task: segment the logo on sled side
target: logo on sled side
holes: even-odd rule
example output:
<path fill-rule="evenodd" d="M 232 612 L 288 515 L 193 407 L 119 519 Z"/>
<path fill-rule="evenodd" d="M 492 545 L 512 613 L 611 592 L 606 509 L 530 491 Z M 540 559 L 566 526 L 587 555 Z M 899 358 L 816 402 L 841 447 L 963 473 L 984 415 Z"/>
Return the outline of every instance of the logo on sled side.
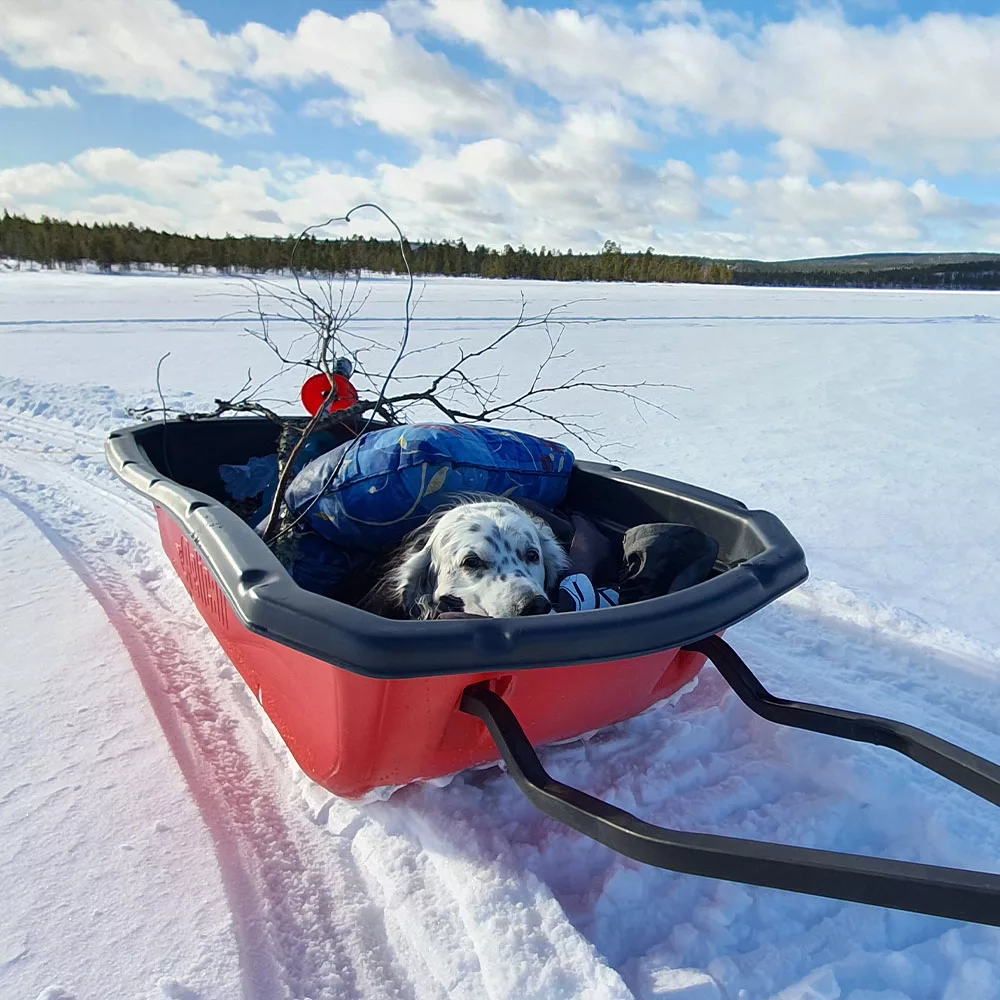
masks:
<path fill-rule="evenodd" d="M 211 615 L 222 628 L 229 629 L 229 609 L 225 596 L 199 554 L 185 537 L 181 537 L 176 547 L 182 580 L 204 615 Z"/>

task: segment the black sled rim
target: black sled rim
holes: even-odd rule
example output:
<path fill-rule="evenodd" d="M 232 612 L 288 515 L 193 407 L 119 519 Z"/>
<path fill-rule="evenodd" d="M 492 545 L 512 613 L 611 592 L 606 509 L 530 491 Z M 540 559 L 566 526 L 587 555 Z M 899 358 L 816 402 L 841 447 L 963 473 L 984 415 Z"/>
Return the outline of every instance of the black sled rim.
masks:
<path fill-rule="evenodd" d="M 1000 926 L 1000 875 L 715 835 L 685 832 L 659 827 L 548 776 L 510 706 L 483 683 L 465 689 L 460 709 L 486 724 L 509 770 L 526 797 L 544 813 L 624 855 L 644 863 L 673 871 L 996 926 Z M 722 639 L 714 635 L 683 648 L 706 655 L 745 704 L 759 716 L 779 724 L 891 748 L 987 800 L 1000 806 L 1000 766 L 919 729 L 888 719 L 777 698 L 768 692 L 736 652 Z"/>

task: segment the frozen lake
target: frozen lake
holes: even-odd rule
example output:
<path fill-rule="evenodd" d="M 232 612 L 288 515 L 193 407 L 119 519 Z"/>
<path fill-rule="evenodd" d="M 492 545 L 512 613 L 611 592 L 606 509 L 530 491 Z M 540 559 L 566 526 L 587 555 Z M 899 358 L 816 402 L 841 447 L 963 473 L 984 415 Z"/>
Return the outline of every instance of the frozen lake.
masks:
<path fill-rule="evenodd" d="M 199 409 L 275 368 L 269 352 L 246 334 L 247 288 L 233 278 L 0 271 L 0 755 L 9 765 L 0 784 L 0 848 L 13 874 L 14 902 L 0 917 L 0 995 L 57 999 L 105 994 L 177 998 L 283 997 L 675 997 L 679 1000 L 958 1000 L 1000 997 L 1000 934 L 996 930 L 683 876 L 638 866 L 540 817 L 497 770 L 461 775 L 445 787 L 414 786 L 364 808 L 332 798 L 300 775 L 200 620 L 159 549 L 152 515 L 103 466 L 102 439 L 130 404 L 155 404 L 157 359 L 167 402 Z M 893 715 L 1000 760 L 1000 469 L 1000 294 L 508 282 L 441 278 L 424 281 L 411 337 L 417 348 L 499 333 L 518 313 L 522 293 L 532 315 L 559 304 L 576 366 L 604 365 L 608 382 L 670 382 L 683 387 L 646 391 L 671 412 L 640 415 L 626 399 L 600 394 L 585 405 L 615 462 L 707 487 L 776 513 L 803 544 L 812 574 L 809 583 L 728 634 L 776 693 Z M 551 773 L 646 818 L 675 826 L 961 866 L 1000 869 L 996 811 L 889 753 L 777 729 L 752 718 L 709 669 L 690 692 L 592 739 L 545 751 Z M 398 340 L 405 283 L 380 278 L 352 329 L 387 345 Z M 502 361 L 511 380 L 529 378 L 543 334 L 524 330 Z M 275 393 L 293 399 L 299 377 L 276 382 Z"/>

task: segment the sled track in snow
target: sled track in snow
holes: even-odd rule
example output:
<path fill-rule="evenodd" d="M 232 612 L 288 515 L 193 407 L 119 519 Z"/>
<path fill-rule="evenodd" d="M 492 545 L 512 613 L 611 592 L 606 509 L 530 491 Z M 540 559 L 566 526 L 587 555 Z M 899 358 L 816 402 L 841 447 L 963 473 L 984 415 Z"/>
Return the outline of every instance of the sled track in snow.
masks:
<path fill-rule="evenodd" d="M 842 326 L 869 323 L 879 325 L 947 325 L 961 323 L 1000 324 L 1000 316 L 980 314 L 919 317 L 837 315 L 767 315 L 697 314 L 614 315 L 560 313 L 560 320 L 592 324 L 611 323 L 650 323 L 680 325 L 691 325 L 775 322 L 803 325 L 829 325 Z M 175 326 L 201 326 L 226 328 L 235 325 L 242 326 L 255 317 L 248 314 L 240 316 L 209 316 L 106 318 L 85 318 L 0 320 L 0 335 L 28 330 L 44 332 L 52 327 L 61 335 L 68 329 L 102 329 L 107 332 L 130 334 L 138 327 Z M 495 323 L 510 323 L 510 315 L 455 315 L 439 316 L 415 315 L 411 321 L 414 326 L 423 325 L 490 322 Z M 395 316 L 352 316 L 352 325 L 381 324 L 394 321 Z M 291 322 L 286 319 L 273 318 L 274 325 Z"/>
<path fill-rule="evenodd" d="M 103 465 L 102 434 L 33 413 L 23 398 L 0 423 L 0 491 L 37 524 L 103 606 L 125 643 L 180 766 L 212 834 L 239 932 L 248 997 L 496 997 L 629 997 L 618 970 L 639 996 L 653 996 L 650 976 L 659 968 L 708 968 L 725 1000 L 762 1000 L 797 982 L 773 968 L 774 951 L 799 953 L 796 976 L 815 979 L 815 954 L 834 970 L 814 982 L 814 996 L 849 996 L 852 979 L 906 989 L 899 954 L 928 972 L 937 996 L 948 982 L 969 979 L 968 963 L 1000 954 L 1000 934 L 937 920 L 686 877 L 637 866 L 538 815 L 496 771 L 471 772 L 444 787 L 411 786 L 387 801 L 359 807 L 331 797 L 299 773 L 197 615 L 161 552 L 152 511 L 134 500 Z M 745 711 L 710 669 L 694 689 L 630 722 L 543 754 L 550 773 L 657 823 L 996 870 L 1000 853 L 995 810 L 889 753 L 771 727 Z M 997 662 L 981 651 L 948 652 L 913 623 L 818 588 L 816 599 L 781 602 L 733 630 L 729 636 L 777 693 L 890 714 L 920 724 L 987 756 L 1000 757 L 1000 695 Z M 109 421 L 95 396 L 92 427 Z"/>
<path fill-rule="evenodd" d="M 295 831 L 289 827 L 277 788 L 270 787 L 239 739 L 237 720 L 221 707 L 200 666 L 208 645 L 198 627 L 171 618 L 162 604 L 150 602 L 147 592 L 117 572 L 108 550 L 122 556 L 128 553 L 129 537 L 120 533 L 96 538 L 93 548 L 63 532 L 66 523 L 75 521 L 87 532 L 97 527 L 90 515 L 67 498 L 59 501 L 60 521 L 53 524 L 45 514 L 53 497 L 47 489 L 6 467 L 0 458 L 0 491 L 36 524 L 94 596 L 123 640 L 180 768 L 216 842 L 218 859 L 230 898 L 244 970 L 246 996 L 254 998 L 294 997 L 327 998 L 368 995 L 374 983 L 359 982 L 353 957 L 366 953 L 387 996 L 409 997 L 405 977 L 387 963 L 379 967 L 379 941 L 343 941 L 343 928 L 332 925 L 330 914 L 336 908 L 313 860 L 304 857 Z M 348 865 L 340 871 L 337 889 L 343 898 L 353 895 L 359 909 L 365 908 L 365 891 Z M 93 496 L 120 501 L 112 507 L 120 515 L 128 511 L 128 503 L 95 487 Z M 330 844 L 328 864 L 340 845 Z"/>

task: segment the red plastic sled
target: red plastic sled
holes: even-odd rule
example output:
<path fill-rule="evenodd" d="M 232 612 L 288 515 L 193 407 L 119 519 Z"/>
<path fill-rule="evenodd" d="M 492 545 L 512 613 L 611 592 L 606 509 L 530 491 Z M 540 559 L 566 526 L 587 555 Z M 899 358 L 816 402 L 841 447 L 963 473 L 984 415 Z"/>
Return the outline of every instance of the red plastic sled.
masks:
<path fill-rule="evenodd" d="M 533 742 L 543 744 L 589 732 L 636 715 L 689 682 L 704 662 L 704 655 L 671 649 L 632 659 L 575 666 L 501 672 L 487 671 L 388 679 L 363 676 L 250 631 L 231 606 L 204 561 L 176 521 L 161 506 L 156 509 L 165 550 L 208 625 L 262 705 L 300 766 L 311 778 L 340 796 L 357 797 L 377 787 L 400 785 L 418 779 L 445 775 L 498 759 L 497 750 L 486 728 L 459 708 L 463 693 L 471 685 L 484 683 L 519 713 Z"/>
<path fill-rule="evenodd" d="M 219 465 L 275 453 L 278 428 L 264 419 L 240 417 L 200 421 L 164 421 L 112 432 L 105 451 L 115 473 L 155 504 L 163 546 L 196 605 L 307 775 L 337 794 L 355 798 L 375 788 L 450 774 L 504 757 L 509 772 L 532 802 L 549 815 L 636 860 L 683 872 L 1000 925 L 1000 876 L 983 873 L 660 828 L 549 777 L 533 746 L 584 734 L 637 714 L 687 684 L 709 657 L 739 697 L 756 713 L 774 722 L 892 748 L 994 803 L 1000 804 L 1000 767 L 914 727 L 854 712 L 786 701 L 771 695 L 719 634 L 799 583 L 807 576 L 802 549 L 774 516 L 693 486 L 605 465 L 577 462 L 564 505 L 613 532 L 653 521 L 693 524 L 719 541 L 719 557 L 711 579 L 664 597 L 597 611 L 497 620 L 389 621 L 300 589 L 252 529 L 224 504 Z"/>
<path fill-rule="evenodd" d="M 254 531 L 226 506 L 218 467 L 275 451 L 276 427 L 260 418 L 157 422 L 111 434 L 107 452 L 113 468 L 154 503 L 165 550 L 202 614 L 307 775 L 339 795 L 357 797 L 375 788 L 444 775 L 497 759 L 498 752 L 484 725 L 460 709 L 463 691 L 483 683 L 515 709 L 531 741 L 542 744 L 575 736 L 636 715 L 692 680 L 705 656 L 679 649 L 685 642 L 719 631 L 798 583 L 806 572 L 801 550 L 776 518 L 717 495 L 658 478 L 585 463 L 574 470 L 566 503 L 612 531 L 650 520 L 688 521 L 720 541 L 720 561 L 714 578 L 688 590 L 640 604 L 594 612 L 506 620 L 411 622 L 389 621 L 298 588 Z"/>

